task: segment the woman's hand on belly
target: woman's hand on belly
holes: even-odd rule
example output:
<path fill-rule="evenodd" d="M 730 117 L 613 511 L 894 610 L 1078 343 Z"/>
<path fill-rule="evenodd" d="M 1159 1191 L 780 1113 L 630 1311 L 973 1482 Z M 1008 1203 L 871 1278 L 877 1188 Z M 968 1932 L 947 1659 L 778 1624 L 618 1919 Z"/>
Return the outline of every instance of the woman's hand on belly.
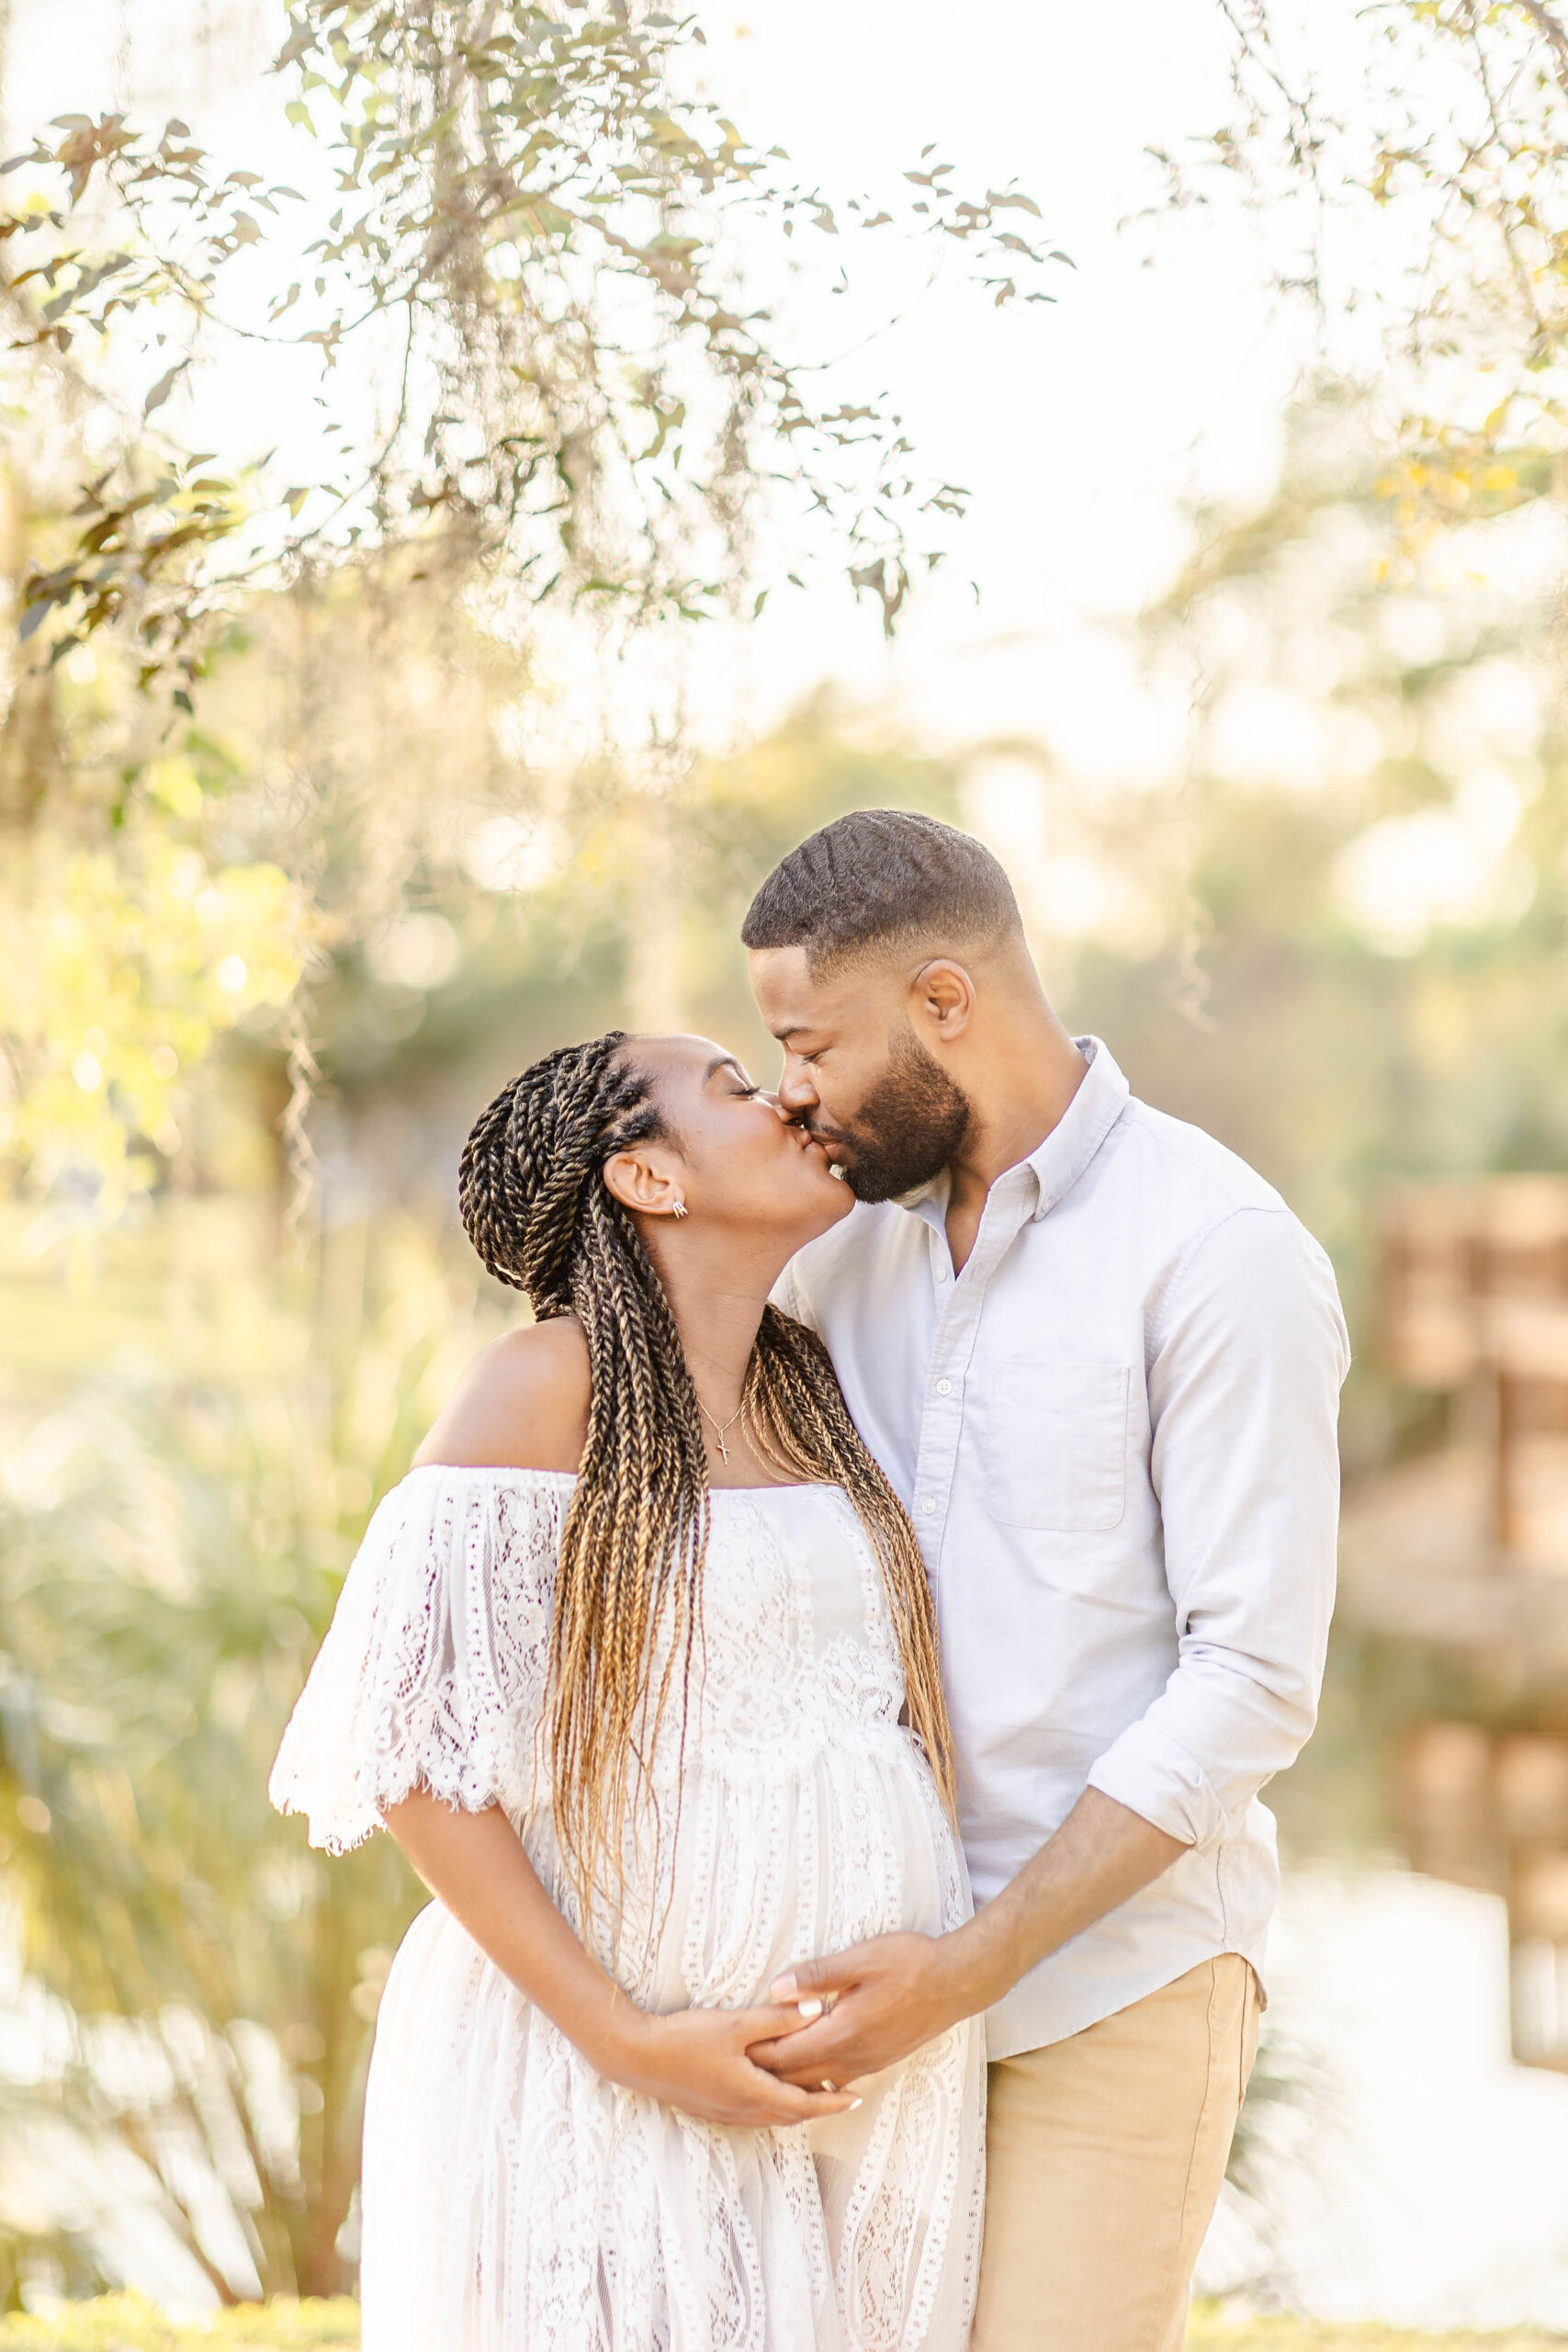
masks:
<path fill-rule="evenodd" d="M 762 2128 L 805 2122 L 844 2111 L 860 2102 L 850 2093 L 825 2094 L 816 2081 L 807 2089 L 777 2079 L 747 2056 L 748 2044 L 765 2042 L 776 2048 L 819 2013 L 819 2005 L 761 2005 L 744 2009 L 688 2009 L 658 2016 L 643 2012 L 591 1957 L 547 1894 L 508 1819 L 496 1805 L 466 1814 L 420 1790 L 386 1811 L 385 1821 L 425 1883 L 488 1957 L 570 2040 L 600 2074 L 709 2122 Z"/>
<path fill-rule="evenodd" d="M 762 2006 L 743 2009 L 686 2009 L 652 2017 L 637 2010 L 619 2021 L 615 2047 L 604 2052 L 600 2070 L 627 2086 L 705 2121 L 759 2129 L 804 2123 L 845 2111 L 861 2104 L 854 2095 L 795 2086 L 761 2069 L 747 2055 L 749 2045 L 765 2043 L 775 2049 L 807 2022 L 799 2007 Z"/>

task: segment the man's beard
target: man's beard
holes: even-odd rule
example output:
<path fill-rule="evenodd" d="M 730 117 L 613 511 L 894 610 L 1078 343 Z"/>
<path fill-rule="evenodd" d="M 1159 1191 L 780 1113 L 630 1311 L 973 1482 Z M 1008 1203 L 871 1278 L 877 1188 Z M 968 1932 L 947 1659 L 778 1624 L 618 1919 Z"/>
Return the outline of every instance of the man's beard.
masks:
<path fill-rule="evenodd" d="M 967 1097 L 906 1026 L 894 1039 L 886 1073 L 867 1094 L 854 1121 L 835 1130 L 814 1125 L 812 1130 L 827 1142 L 841 1145 L 844 1180 L 859 1201 L 878 1202 L 900 1196 L 931 1182 L 950 1162 L 969 1127 L 973 1109 Z"/>

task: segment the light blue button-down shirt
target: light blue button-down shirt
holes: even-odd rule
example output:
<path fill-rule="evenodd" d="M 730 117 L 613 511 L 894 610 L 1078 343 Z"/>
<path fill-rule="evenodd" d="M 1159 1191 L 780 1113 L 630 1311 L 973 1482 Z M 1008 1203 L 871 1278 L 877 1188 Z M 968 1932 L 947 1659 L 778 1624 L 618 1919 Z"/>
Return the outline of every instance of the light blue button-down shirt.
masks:
<path fill-rule="evenodd" d="M 959 1756 L 961 1821 L 977 1904 L 998 1893 L 1092 1784 L 1190 1848 L 1156 1883 L 1038 1964 L 989 2015 L 993 2058 L 1077 2032 L 1225 1951 L 1259 1969 L 1277 1885 L 1274 1826 L 1258 1791 L 1293 1758 L 1314 1723 L 1333 1597 L 1338 1491 L 1337 1403 L 1350 1356 L 1329 1261 L 1271 1187 L 1213 1139 L 1137 1102 L 1104 1046 L 1082 1039 L 1091 1065 L 1065 1116 L 1034 1153 L 991 1185 L 971 1256 L 955 1278 L 945 1236 L 946 1178 L 905 1204 L 865 1204 L 792 1261 L 776 1296 L 828 1342 L 854 1419 L 913 1516 L 935 1595 L 944 1679 Z"/>

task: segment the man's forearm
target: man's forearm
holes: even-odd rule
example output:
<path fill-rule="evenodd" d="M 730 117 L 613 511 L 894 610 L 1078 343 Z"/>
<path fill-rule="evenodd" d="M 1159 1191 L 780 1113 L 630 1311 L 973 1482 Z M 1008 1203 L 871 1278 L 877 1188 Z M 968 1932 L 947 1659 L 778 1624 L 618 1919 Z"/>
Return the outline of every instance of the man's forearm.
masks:
<path fill-rule="evenodd" d="M 894 1933 L 795 1965 L 774 1981 L 771 1996 L 783 2003 L 806 2002 L 814 2019 L 786 2040 L 752 2048 L 756 2063 L 803 2086 L 853 2081 L 899 2061 L 926 2041 L 994 2005 L 1035 1963 L 1159 1876 L 1187 1848 L 1125 1806 L 1092 1788 L 1085 1792 L 1061 1826 L 1006 1888 L 970 1922 L 942 1936 Z"/>
<path fill-rule="evenodd" d="M 1121 1803 L 1092 1788 L 1087 1789 L 1061 1826 L 999 1894 L 967 1923 L 946 1939 L 951 1979 L 967 2015 L 990 2007 L 1041 1960 L 1150 1883 L 1188 1849 Z"/>

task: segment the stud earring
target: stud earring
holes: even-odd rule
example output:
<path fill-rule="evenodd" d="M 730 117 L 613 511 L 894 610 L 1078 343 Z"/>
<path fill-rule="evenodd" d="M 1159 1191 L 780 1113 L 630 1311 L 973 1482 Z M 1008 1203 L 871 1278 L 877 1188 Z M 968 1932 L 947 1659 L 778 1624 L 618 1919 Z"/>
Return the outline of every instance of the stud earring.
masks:
<path fill-rule="evenodd" d="M 684 1219 L 689 1213 L 685 1204 L 682 1200 L 677 1199 L 671 1204 L 671 1215 L 678 1219 Z"/>

